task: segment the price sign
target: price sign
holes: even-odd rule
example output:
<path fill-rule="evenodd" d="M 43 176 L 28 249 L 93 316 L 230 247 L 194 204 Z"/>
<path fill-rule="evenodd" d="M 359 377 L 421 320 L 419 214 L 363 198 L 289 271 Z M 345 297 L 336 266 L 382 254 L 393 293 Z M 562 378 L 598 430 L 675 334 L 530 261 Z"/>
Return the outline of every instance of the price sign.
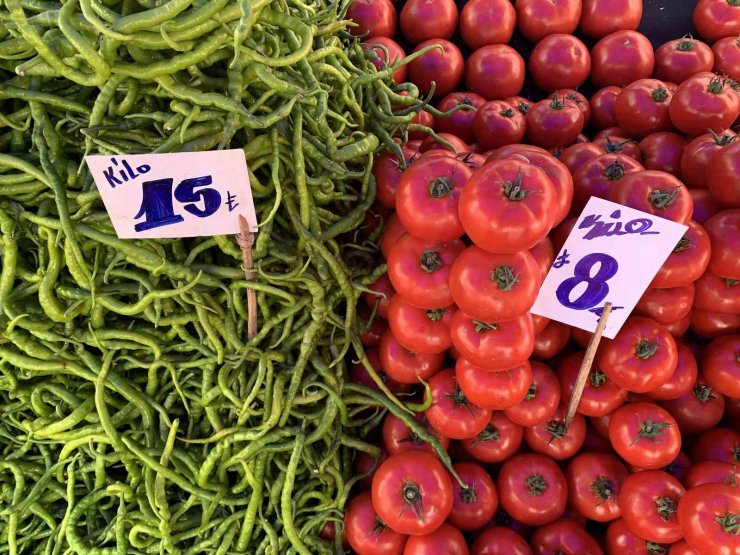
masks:
<path fill-rule="evenodd" d="M 119 238 L 175 238 L 235 234 L 240 232 L 238 217 L 241 213 L 247 220 L 251 231 L 257 231 L 257 221 L 248 176 L 246 161 L 242 149 L 180 153 L 105 156 L 101 155 L 87 156 L 86 160 Z"/>
<path fill-rule="evenodd" d="M 606 302 L 612 303 L 612 308 L 603 335 L 608 338 L 614 338 L 661 266 L 665 261 L 688 228 L 684 225 L 592 196 L 588 202 L 545 279 L 531 312 L 589 331 L 594 332 Z"/>

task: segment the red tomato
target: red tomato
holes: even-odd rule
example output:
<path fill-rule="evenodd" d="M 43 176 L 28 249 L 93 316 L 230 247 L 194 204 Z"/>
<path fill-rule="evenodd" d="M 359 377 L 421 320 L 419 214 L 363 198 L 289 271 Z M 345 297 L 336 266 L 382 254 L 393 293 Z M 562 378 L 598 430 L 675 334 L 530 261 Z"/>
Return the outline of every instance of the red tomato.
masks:
<path fill-rule="evenodd" d="M 356 22 L 357 26 L 348 28 L 353 35 L 363 35 L 368 38 L 379 37 L 393 37 L 396 33 L 396 11 L 393 3 L 389 0 L 352 0 L 347 10 L 346 18 Z"/>
<path fill-rule="evenodd" d="M 594 125 L 597 129 L 603 129 L 616 126 L 617 124 L 614 115 L 614 107 L 617 96 L 621 93 L 621 88 L 616 86 L 608 86 L 601 89 L 592 95 L 590 102 L 592 117 Z"/>
<path fill-rule="evenodd" d="M 645 169 L 652 170 L 660 170 L 671 174 L 680 179 L 682 178 L 681 169 L 681 160 L 687 143 L 683 137 L 675 133 L 665 131 L 652 133 L 641 140 L 639 144 Z"/>
<path fill-rule="evenodd" d="M 722 484 L 704 484 L 688 490 L 681 498 L 678 504 L 678 522 L 688 543 L 702 554 L 723 555 L 736 555 L 739 550 L 739 546 L 737 530 L 737 520 L 740 513 L 740 488 Z"/>
<path fill-rule="evenodd" d="M 413 44 L 418 44 L 431 39 L 449 39 L 454 34 L 458 20 L 458 10 L 456 4 L 453 0 L 442 0 L 431 2 L 424 0 L 408 0 L 401 11 L 400 20 L 401 31 L 406 39 Z"/>
<path fill-rule="evenodd" d="M 666 472 L 655 470 L 647 470 L 630 475 L 623 481 L 619 496 L 619 500 L 622 510 L 622 516 L 631 531 L 646 540 L 658 543 L 670 543 L 680 540 L 683 534 L 676 515 L 676 510 L 680 497 L 684 494 L 685 490 L 678 480 Z"/>
<path fill-rule="evenodd" d="M 607 522 L 618 518 L 621 514 L 621 509 L 618 498 L 622 482 L 630 475 L 624 464 L 615 456 L 603 453 L 588 452 L 580 454 L 571 460 L 566 469 L 565 475 L 568 484 L 570 504 L 576 512 L 586 518 L 600 522 Z"/>
<path fill-rule="evenodd" d="M 683 540 L 670 545 L 669 555 L 702 555 L 694 549 L 686 542 Z"/>
<path fill-rule="evenodd" d="M 501 462 L 508 459 L 517 452 L 522 442 L 523 431 L 521 426 L 512 422 L 501 411 L 494 411 L 488 424 L 476 438 L 462 441 L 461 444 L 465 451 L 479 461 L 486 463 L 492 463 Z"/>
<path fill-rule="evenodd" d="M 479 94 L 489 101 L 502 99 L 519 94 L 523 86 L 525 74 L 525 61 L 518 52 L 507 45 L 498 44 L 484 46 L 472 53 L 465 64 L 465 76 L 468 89 Z"/>
<path fill-rule="evenodd" d="M 736 36 L 731 36 L 720 39 L 712 45 L 712 50 L 715 58 L 714 71 L 719 74 L 727 75 L 736 80 L 740 77 L 740 37 Z"/>
<path fill-rule="evenodd" d="M 684 183 L 690 187 L 708 188 L 707 180 L 709 169 L 709 163 L 713 156 L 725 147 L 731 144 L 736 139 L 736 135 L 731 129 L 718 134 L 712 132 L 706 133 L 695 138 L 687 144 L 681 159 L 681 171 Z"/>
<path fill-rule="evenodd" d="M 390 391 L 394 393 L 408 393 L 411 389 L 410 384 L 402 384 L 396 381 L 387 374 L 382 367 L 379 355 L 378 350 L 373 348 L 365 351 L 367 361 Z M 352 366 L 351 377 L 352 383 L 358 383 L 377 390 L 381 390 L 370 375 L 362 361 Z M 418 381 L 413 382 L 418 384 Z"/>
<path fill-rule="evenodd" d="M 434 129 L 434 116 L 429 112 L 425 110 L 420 110 L 414 117 L 411 123 L 432 129 Z M 409 143 L 415 140 L 420 142 L 428 137 L 428 133 L 420 130 L 418 131 L 410 131 L 408 135 Z"/>
<path fill-rule="evenodd" d="M 705 379 L 709 385 L 720 393 L 735 398 L 740 398 L 740 361 L 738 357 L 740 353 L 740 335 L 729 335 L 714 339 L 707 347 L 703 355 L 701 367 Z"/>
<path fill-rule="evenodd" d="M 498 506 L 498 495 L 493 481 L 487 471 L 481 466 L 471 463 L 458 463 L 452 466 L 467 486 L 464 490 L 457 481 L 453 481 L 453 508 L 447 522 L 460 529 L 467 531 L 480 529 L 492 519 Z"/>
<path fill-rule="evenodd" d="M 717 200 L 726 207 L 731 208 L 740 208 L 740 142 L 737 142 L 722 149 L 713 156 L 709 165 L 708 181 L 707 182 L 709 189 Z"/>
<path fill-rule="evenodd" d="M 564 421 L 567 410 L 566 405 L 561 405 L 547 422 L 533 426 L 524 428 L 524 441 L 531 450 L 547 456 L 554 460 L 560 461 L 571 457 L 577 453 L 583 445 L 586 434 L 586 423 L 584 417 L 580 414 L 576 414 L 568 427 Z"/>
<path fill-rule="evenodd" d="M 591 160 L 603 154 L 603 150 L 599 146 L 589 142 L 590 143 L 577 143 L 569 147 L 561 154 L 560 161 L 567 166 L 571 174 L 575 174 L 581 167 Z"/>
<path fill-rule="evenodd" d="M 655 75 L 657 79 L 673 82 L 679 85 L 694 75 L 698 73 L 711 71 L 714 63 L 714 56 L 711 48 L 705 43 L 689 37 L 668 41 L 655 50 Z"/>
<path fill-rule="evenodd" d="M 388 454 L 382 447 L 381 449 L 380 457 L 376 458 L 367 453 L 359 452 L 357 454 L 354 465 L 354 476 L 363 476 L 359 483 L 363 490 L 370 490 L 372 479 L 380 463 L 387 459 Z"/>
<path fill-rule="evenodd" d="M 712 338 L 728 334 L 740 333 L 740 314 L 727 314 L 703 311 L 696 309 L 692 309 L 690 328 L 693 333 L 702 338 Z"/>
<path fill-rule="evenodd" d="M 490 101 L 485 104 L 477 111 L 473 127 L 475 135 L 479 143 L 485 148 L 498 148 L 502 146 L 521 142 L 526 132 L 526 120 L 524 115 L 510 104 L 505 101 Z"/>
<path fill-rule="evenodd" d="M 354 497 L 350 502 L 345 512 L 344 521 L 344 533 L 352 549 L 359 555 L 402 555 L 408 537 L 392 530 L 380 520 L 373 506 L 370 492 L 363 492 Z"/>
<path fill-rule="evenodd" d="M 419 379 L 427 380 L 441 368 L 444 358 L 444 353 L 423 355 L 410 352 L 399 344 L 390 330 L 382 335 L 379 346 L 379 356 L 382 368 L 389 377 L 402 384 L 419 384 Z"/>
<path fill-rule="evenodd" d="M 624 403 L 628 394 L 627 390 L 617 385 L 595 366 L 592 366 L 577 408 L 579 414 L 592 417 L 603 416 L 611 413 Z M 563 359 L 558 368 L 558 376 L 563 399 L 569 401 L 572 395 L 580 368 L 585 355 L 585 352 L 576 352 Z"/>
<path fill-rule="evenodd" d="M 496 322 L 510 319 L 527 312 L 534 302 L 539 288 L 539 271 L 534 257 L 526 250 L 511 254 L 491 254 L 474 245 L 465 249 L 455 261 L 449 275 L 449 289 L 455 302 L 461 310 L 473 318 L 486 322 Z"/>
<path fill-rule="evenodd" d="M 693 283 L 668 289 L 648 288 L 638 302 L 633 313 L 642 316 L 652 319 L 663 325 L 682 319 L 690 313 L 694 299 L 695 287 Z"/>
<path fill-rule="evenodd" d="M 613 412 L 609 424 L 609 438 L 615 450 L 624 460 L 641 468 L 650 469 L 658 469 L 671 463 L 679 453 L 681 445 L 681 432 L 676 421 L 668 411 L 652 403 L 639 402 L 625 405 Z"/>
<path fill-rule="evenodd" d="M 388 259 L 388 274 L 395 290 L 408 302 L 420 308 L 431 309 L 445 308 L 453 304 L 449 283 L 450 270 L 453 262 L 464 249 L 464 245 L 456 240 L 443 245 L 430 241 L 419 239 L 408 233 L 398 239 L 391 249 Z"/>
<path fill-rule="evenodd" d="M 703 484 L 712 483 L 721 483 L 729 485 L 736 483 L 737 477 L 737 466 L 724 461 L 708 460 L 695 463 L 689 470 L 685 482 L 685 486 L 689 489 Z"/>
<path fill-rule="evenodd" d="M 532 317 L 533 321 L 535 335 L 542 332 L 550 321 L 548 318 L 538 315 L 530 313 Z"/>
<path fill-rule="evenodd" d="M 722 208 L 708 189 L 696 189 L 690 188 L 690 192 L 694 201 L 694 211 L 692 217 L 697 223 L 702 224 L 712 216 L 721 211 L 722 211 Z"/>
<path fill-rule="evenodd" d="M 573 102 L 577 105 L 583 114 L 584 118 L 584 125 L 588 126 L 591 119 L 591 109 L 589 101 L 583 94 L 572 88 L 563 88 L 556 90 L 554 94 L 565 97 L 564 98 Z M 589 142 L 587 137 L 584 135 L 579 135 L 579 137 L 576 141 L 576 143 L 583 142 Z"/>
<path fill-rule="evenodd" d="M 608 200 L 646 212 L 664 218 L 685 224 L 690 221 L 693 210 L 693 200 L 686 187 L 673 175 L 657 170 L 647 170 L 625 176 L 619 187 L 612 188 L 608 196 Z"/>
<path fill-rule="evenodd" d="M 711 248 L 709 237 L 702 226 L 694 221 L 689 221 L 686 233 L 679 242 L 657 273 L 649 286 L 657 288 L 667 288 L 678 287 L 692 283 L 698 279 L 704 272 L 709 264 Z"/>
<path fill-rule="evenodd" d="M 709 130 L 719 132 L 730 127 L 737 118 L 740 107 L 740 97 L 723 78 L 712 73 L 705 72 L 695 75 L 681 84 L 674 95 L 669 108 L 670 117 L 674 126 L 686 134 L 694 136 L 701 135 Z"/>
<path fill-rule="evenodd" d="M 532 381 L 531 367 L 528 362 L 516 367 L 500 372 L 489 372 L 473 365 L 465 359 L 461 357 L 457 359 L 455 370 L 457 379 L 461 389 L 467 398 L 480 407 L 493 410 L 504 410 L 514 406 L 523 400 Z"/>
<path fill-rule="evenodd" d="M 505 462 L 499 473 L 497 482 L 500 504 L 507 513 L 524 524 L 534 526 L 540 526 L 554 521 L 561 517 L 565 511 L 568 493 L 565 477 L 555 462 L 545 456 L 533 453 L 517 455 Z"/>
<path fill-rule="evenodd" d="M 385 36 L 379 36 L 363 40 L 363 48 L 367 51 L 371 51 L 378 58 L 371 61 L 376 68 L 380 71 L 389 67 L 395 63 L 399 62 L 405 58 L 405 51 L 393 40 Z M 407 73 L 408 69 L 406 65 L 402 65 L 393 72 L 393 78 L 395 82 L 399 84 L 406 81 Z"/>
<path fill-rule="evenodd" d="M 380 276 L 376 281 L 369 285 L 370 291 L 363 293 L 363 297 L 367 303 L 372 309 L 377 303 L 377 315 L 385 319 L 388 317 L 388 309 L 391 296 L 394 294 L 394 289 L 387 273 Z"/>
<path fill-rule="evenodd" d="M 683 336 L 688 330 L 690 326 L 691 318 L 691 312 L 683 318 L 674 322 L 669 323 L 664 325 L 667 331 L 675 338 L 679 338 Z"/>
<path fill-rule="evenodd" d="M 573 211 L 580 212 L 592 196 L 605 199 L 609 196 L 611 191 L 622 186 L 627 176 L 644 170 L 641 164 L 630 157 L 618 154 L 603 154 L 583 164 L 579 170 L 573 175 L 574 188 Z"/>
<path fill-rule="evenodd" d="M 737 255 L 740 242 L 740 209 L 733 209 L 718 213 L 704 223 L 704 228 L 709 236 L 711 243 L 711 256 L 708 270 L 721 277 L 740 281 L 740 259 Z"/>
<path fill-rule="evenodd" d="M 416 535 L 410 537 L 403 552 L 404 555 L 469 555 L 469 553 L 465 539 L 460 530 L 448 524 L 442 524 L 439 528 L 425 535 Z"/>
<path fill-rule="evenodd" d="M 420 535 L 429 533 L 439 528 L 449 515 L 453 504 L 451 478 L 437 458 L 429 453 L 406 451 L 391 456 L 380 465 L 373 478 L 372 487 L 372 503 L 379 517 L 393 530 L 401 534 L 409 534 Z"/>
<path fill-rule="evenodd" d="M 527 138 L 538 146 L 549 147 L 572 144 L 583 129 L 584 125 L 583 113 L 574 102 L 553 95 L 552 99 L 545 99 L 535 104 L 529 111 L 527 115 Z"/>
<path fill-rule="evenodd" d="M 665 400 L 678 398 L 690 392 L 693 387 L 698 375 L 698 368 L 696 359 L 690 349 L 683 344 L 679 342 L 677 346 L 678 363 L 675 372 L 668 381 L 659 387 L 647 393 L 650 398 L 657 400 Z"/>
<path fill-rule="evenodd" d="M 431 406 L 424 412 L 432 427 L 442 435 L 454 439 L 468 439 L 476 437 L 485 427 L 491 416 L 490 410 L 478 407 L 466 397 L 457 381 L 453 369 L 439 371 L 429 381 L 431 400 Z"/>
<path fill-rule="evenodd" d="M 662 469 L 682 483 L 683 483 L 686 476 L 693 463 L 685 453 L 681 451 L 673 462 Z M 635 469 L 638 467 L 632 467 Z"/>
<path fill-rule="evenodd" d="M 465 93 L 461 92 L 456 92 L 448 95 L 441 99 L 437 106 L 438 110 L 444 112 L 455 111 L 446 116 L 435 116 L 435 128 L 440 132 L 448 133 L 458 137 L 466 143 L 471 143 L 475 141 L 475 136 L 473 131 L 473 127 L 477 112 L 486 102 L 484 98 L 477 94 L 470 92 Z M 467 107 L 473 109 L 459 109 L 458 106 Z"/>
<path fill-rule="evenodd" d="M 556 553 L 566 555 L 602 555 L 603 551 L 599 545 L 589 533 L 575 520 L 568 518 L 564 518 L 536 529 L 530 541 L 533 551 L 537 555 L 547 555 Z"/>
<path fill-rule="evenodd" d="M 597 366 L 614 382 L 624 388 L 637 393 L 644 393 L 652 390 L 667 382 L 675 371 L 678 360 L 676 343 L 672 336 L 660 325 L 653 320 L 633 315 L 625 323 L 614 339 L 603 341 L 597 355 Z"/>
<path fill-rule="evenodd" d="M 701 434 L 695 443 L 692 450 L 692 458 L 696 461 L 704 461 L 709 460 L 720 461 L 735 465 L 740 464 L 740 431 L 727 428 L 714 428 L 708 430 Z"/>
<path fill-rule="evenodd" d="M 506 44 L 511 40 L 516 22 L 516 12 L 509 0 L 471 0 L 464 5 L 460 17 L 460 32 L 465 43 L 473 50 L 492 44 Z"/>
<path fill-rule="evenodd" d="M 403 421 L 391 414 L 387 414 L 383 422 L 382 431 L 383 445 L 391 456 L 404 451 L 421 451 L 429 453 L 436 456 L 436 453 L 431 445 L 422 439 L 407 426 Z M 437 438 L 444 449 L 448 448 L 450 442 L 449 438 L 438 433 L 429 423 L 423 414 L 417 414 L 414 419 L 425 427 L 426 430 Z"/>
<path fill-rule="evenodd" d="M 551 321 L 544 330 L 535 336 L 534 341 L 534 348 L 532 354 L 534 358 L 545 360 L 551 359 L 563 350 L 568 343 L 570 336 L 570 326 L 555 321 Z"/>
<path fill-rule="evenodd" d="M 527 312 L 513 319 L 492 323 L 482 322 L 471 318 L 461 311 L 457 311 L 452 318 L 450 332 L 452 342 L 461 356 L 467 359 L 472 363 L 488 371 L 501 371 L 520 365 L 527 361 L 532 352 L 534 344 L 534 330 L 531 316 Z"/>
<path fill-rule="evenodd" d="M 547 36 L 558 33 L 571 34 L 577 28 L 582 12 L 582 0 L 565 0 L 554 3 L 549 0 L 517 0 L 515 4 L 518 27 L 523 36 L 531 42 L 537 43 Z"/>
<path fill-rule="evenodd" d="M 555 255 L 552 242 L 548 237 L 546 237 L 529 250 L 537 262 L 539 268 L 541 281 L 543 281 L 555 259 Z M 535 329 L 535 333 L 538 334 L 544 331 L 544 324 L 541 330 Z"/>
<path fill-rule="evenodd" d="M 699 0 L 693 13 L 693 23 L 700 35 L 712 43 L 720 38 L 740 35 L 740 5 L 734 0 Z"/>
<path fill-rule="evenodd" d="M 394 152 L 387 151 L 375 157 L 372 171 L 376 181 L 377 191 L 377 200 L 383 206 L 390 209 L 395 209 L 396 203 L 396 193 L 400 179 L 406 169 Z M 419 156 L 417 152 L 406 147 L 402 147 L 405 159 L 406 167 L 413 162 Z"/>
<path fill-rule="evenodd" d="M 580 22 L 580 28 L 583 33 L 594 38 L 601 38 L 615 32 L 625 30 L 636 30 L 640 23 L 643 10 L 642 0 L 583 0 L 583 11 Z"/>
<path fill-rule="evenodd" d="M 578 38 L 567 34 L 552 34 L 542 39 L 535 47 L 530 56 L 528 66 L 536 85 L 540 88 L 548 92 L 563 88 L 579 88 L 588 78 L 591 67 L 591 61 L 588 49 Z"/>
<path fill-rule="evenodd" d="M 515 107 L 520 113 L 526 117 L 529 110 L 534 103 L 530 100 L 521 96 L 512 96 L 503 100 L 508 103 Z"/>
<path fill-rule="evenodd" d="M 640 79 L 626 86 L 617 97 L 614 109 L 615 118 L 618 124 L 630 135 L 637 138 L 642 138 L 652 133 L 672 129 L 668 110 L 673 94 L 666 88 L 665 83 L 656 79 Z"/>
<path fill-rule="evenodd" d="M 644 555 L 667 555 L 668 545 L 658 544 L 652 542 L 648 542 L 631 532 L 624 519 L 620 518 L 611 523 L 607 529 L 605 541 L 608 553 L 617 554 Z"/>
<path fill-rule="evenodd" d="M 700 374 L 692 390 L 687 394 L 679 398 L 660 402 L 661 406 L 669 412 L 678 424 L 682 432 L 686 434 L 695 434 L 703 432 L 717 425 L 723 417 L 725 403 L 724 396 L 710 387 Z"/>
<path fill-rule="evenodd" d="M 740 313 L 740 288 L 737 281 L 716 276 L 710 272 L 707 272 L 695 282 L 696 288 L 696 292 L 694 300 L 694 307 L 704 310 L 728 314 L 736 314 Z"/>
<path fill-rule="evenodd" d="M 548 151 L 540 147 L 526 144 L 510 144 L 497 149 L 491 153 L 486 161 L 486 163 L 507 158 L 514 154 L 520 154 L 524 152 L 535 152 L 547 155 L 551 155 Z"/>
<path fill-rule="evenodd" d="M 652 75 L 655 62 L 651 43 L 645 36 L 635 31 L 628 30 L 615 32 L 601 39 L 591 50 L 592 66 L 591 80 L 595 86 L 602 87 L 613 85 L 623 86 L 640 79 L 648 78 Z"/>
<path fill-rule="evenodd" d="M 422 94 L 427 94 L 431 91 L 434 83 L 434 98 L 440 98 L 456 90 L 464 74 L 464 61 L 460 50 L 452 43 L 443 39 L 430 39 L 419 44 L 413 51 L 416 52 L 429 46 L 438 45 L 442 49 L 436 48 L 411 61 L 408 65 L 408 77 L 410 81 L 416 84 Z M 426 25 L 420 25 L 419 28 L 426 28 Z M 424 4 L 434 5 L 422 0 Z"/>
<path fill-rule="evenodd" d="M 497 527 L 487 529 L 477 537 L 471 548 L 471 555 L 532 555 L 532 551 L 526 541 L 517 533 L 507 528 L 496 526 Z"/>
<path fill-rule="evenodd" d="M 399 344 L 413 353 L 431 355 L 444 352 L 452 343 L 450 336 L 450 324 L 452 320 L 454 309 L 446 309 L 426 310 L 417 308 L 406 302 L 399 295 L 394 295 L 391 299 L 389 307 L 388 320 L 391 331 Z"/>
<path fill-rule="evenodd" d="M 520 402 L 504 411 L 507 418 L 516 424 L 523 426 L 533 426 L 545 423 L 552 418 L 559 405 L 561 397 L 560 385 L 555 374 L 543 363 L 531 361 L 532 382 L 524 398 Z"/>
<path fill-rule="evenodd" d="M 358 313 L 360 328 L 359 330 L 361 334 L 360 338 L 363 345 L 369 347 L 378 346 L 382 334 L 388 327 L 386 322 L 377 316 L 370 321 L 371 309 L 364 304 L 358 305 Z"/>
<path fill-rule="evenodd" d="M 492 253 L 513 253 L 531 248 L 544 239 L 552 226 L 556 208 L 556 192 L 552 182 L 542 170 L 530 164 L 512 159 L 495 161 L 487 164 L 475 172 L 467 183 L 460 198 L 459 213 L 463 228 L 474 244 Z"/>
<path fill-rule="evenodd" d="M 393 245 L 401 236 L 407 233 L 407 231 L 400 222 L 398 217 L 395 213 L 390 216 L 385 225 L 381 238 L 380 246 L 382 255 L 386 260 L 388 257 L 391 249 Z"/>
<path fill-rule="evenodd" d="M 438 137 L 430 136 L 426 137 L 422 142 L 419 148 L 419 152 L 424 153 L 433 152 L 437 154 L 443 153 L 454 158 L 459 154 L 467 152 L 469 149 L 466 143 L 459 138 L 451 134 L 442 132 L 438 133 Z M 442 139 L 448 143 L 448 145 L 437 139 Z M 451 145 L 452 149 L 448 146 Z"/>

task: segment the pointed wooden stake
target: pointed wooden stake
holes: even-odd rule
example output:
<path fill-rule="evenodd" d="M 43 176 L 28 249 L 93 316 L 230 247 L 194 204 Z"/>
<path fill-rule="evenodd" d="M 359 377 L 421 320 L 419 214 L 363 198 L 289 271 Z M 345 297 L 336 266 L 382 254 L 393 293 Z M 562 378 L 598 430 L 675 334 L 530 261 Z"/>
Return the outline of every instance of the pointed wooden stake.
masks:
<path fill-rule="evenodd" d="M 248 223 L 244 216 L 239 215 L 239 219 L 240 233 L 236 235 L 237 241 L 242 251 L 245 279 L 249 281 L 253 280 L 255 275 L 253 268 L 253 263 L 252 248 L 254 241 L 254 233 L 250 231 Z M 257 301 L 255 289 L 247 288 L 247 313 L 248 317 L 247 328 L 247 341 L 250 341 L 257 333 Z"/>

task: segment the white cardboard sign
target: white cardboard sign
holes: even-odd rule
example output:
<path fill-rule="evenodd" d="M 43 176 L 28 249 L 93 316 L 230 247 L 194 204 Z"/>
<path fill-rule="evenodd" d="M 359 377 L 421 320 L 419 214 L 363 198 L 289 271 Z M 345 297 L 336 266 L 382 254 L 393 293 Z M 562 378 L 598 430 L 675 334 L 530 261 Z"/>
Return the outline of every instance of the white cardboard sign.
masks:
<path fill-rule="evenodd" d="M 117 234 L 121 238 L 175 238 L 235 234 L 240 232 L 238 217 L 241 213 L 246 218 L 251 231 L 257 231 L 257 223 L 244 152 L 239 149 L 228 150 L 178 153 L 126 155 L 87 155 L 86 160 Z"/>
<path fill-rule="evenodd" d="M 531 312 L 561 322 L 589 331 L 594 332 L 606 302 L 612 302 L 612 307 L 603 336 L 613 339 L 660 268 L 688 228 L 681 224 L 592 196 L 582 212 L 542 285 Z"/>

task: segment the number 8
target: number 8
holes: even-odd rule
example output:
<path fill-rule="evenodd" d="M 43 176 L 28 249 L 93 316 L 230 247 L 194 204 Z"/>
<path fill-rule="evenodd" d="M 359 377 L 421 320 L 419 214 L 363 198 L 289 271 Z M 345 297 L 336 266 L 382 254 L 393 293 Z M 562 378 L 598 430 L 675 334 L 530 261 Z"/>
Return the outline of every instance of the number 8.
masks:
<path fill-rule="evenodd" d="M 593 307 L 602 302 L 609 293 L 609 287 L 606 282 L 616 274 L 619 268 L 617 260 L 607 254 L 599 253 L 593 253 L 582 258 L 576 265 L 574 269 L 574 276 L 563 281 L 556 290 L 557 299 L 565 307 L 577 310 L 585 310 Z M 570 301 L 570 295 L 575 287 L 584 281 L 588 284 L 586 290 L 574 301 Z M 594 277 L 590 275 L 592 268 L 599 262 L 600 266 Z"/>

